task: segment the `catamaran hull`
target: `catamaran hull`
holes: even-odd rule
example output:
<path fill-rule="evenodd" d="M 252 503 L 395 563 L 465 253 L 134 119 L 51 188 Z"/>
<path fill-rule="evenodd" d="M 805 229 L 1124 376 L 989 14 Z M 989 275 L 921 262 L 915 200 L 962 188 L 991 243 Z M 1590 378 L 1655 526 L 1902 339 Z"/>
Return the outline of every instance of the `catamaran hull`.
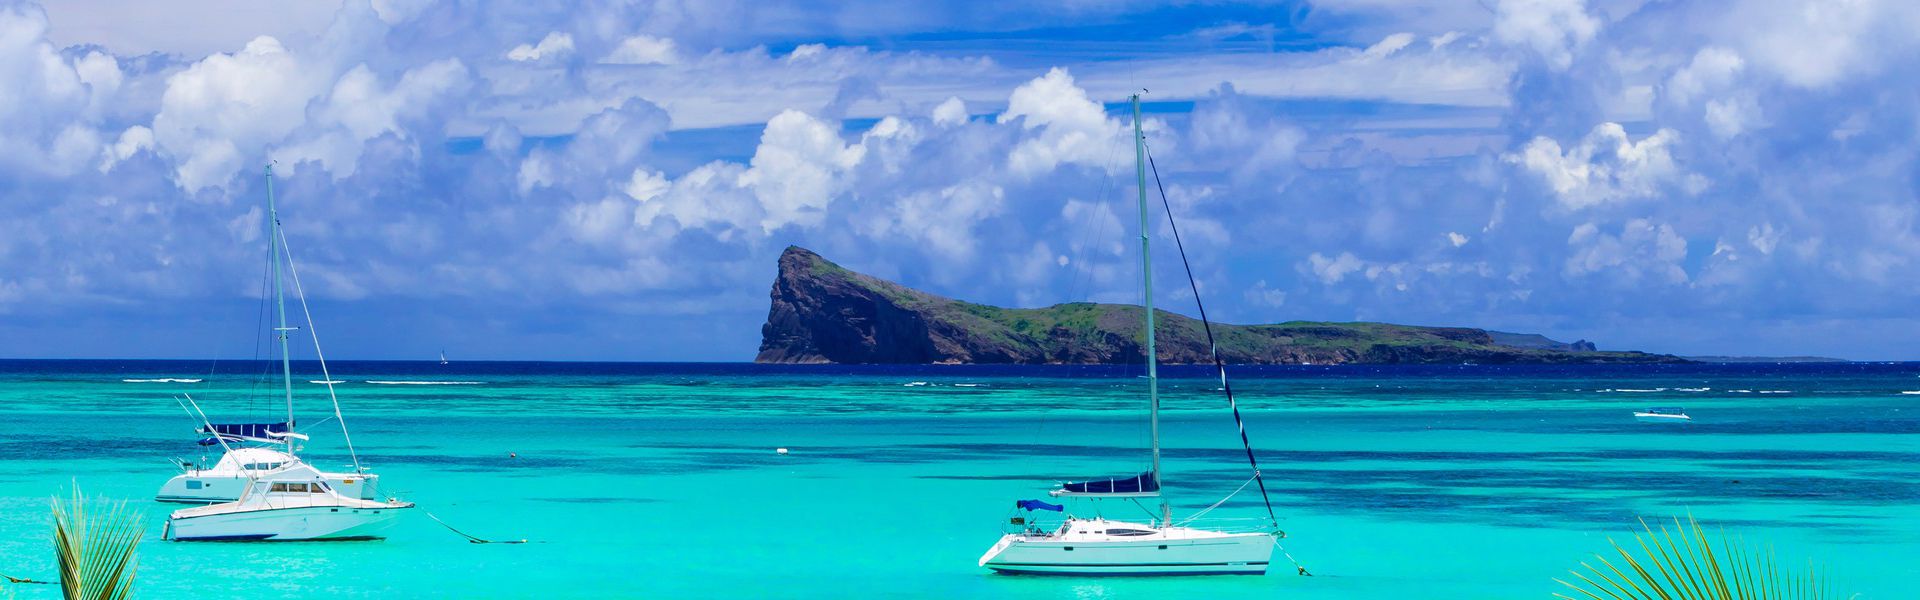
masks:
<path fill-rule="evenodd" d="M 981 565 L 999 573 L 1011 574 L 1093 576 L 1223 575 L 1261 575 L 1266 572 L 1273 548 L 1273 538 L 1265 534 L 1239 534 L 1197 539 L 1152 539 L 1101 542 L 1037 540 L 1010 533 L 981 559 Z"/>
<path fill-rule="evenodd" d="M 175 476 L 165 483 L 154 499 L 160 502 L 194 504 L 213 504 L 235 501 L 246 488 L 250 480 L 244 475 L 221 475 L 184 473 Z M 339 473 L 326 473 L 326 482 L 342 496 L 376 501 L 374 485 L 370 485 L 377 475 L 362 475 Z"/>
<path fill-rule="evenodd" d="M 260 510 L 169 519 L 167 526 L 166 538 L 176 541 L 332 541 L 381 539 L 385 530 L 393 524 L 405 508 L 356 508 L 325 506 Z"/>

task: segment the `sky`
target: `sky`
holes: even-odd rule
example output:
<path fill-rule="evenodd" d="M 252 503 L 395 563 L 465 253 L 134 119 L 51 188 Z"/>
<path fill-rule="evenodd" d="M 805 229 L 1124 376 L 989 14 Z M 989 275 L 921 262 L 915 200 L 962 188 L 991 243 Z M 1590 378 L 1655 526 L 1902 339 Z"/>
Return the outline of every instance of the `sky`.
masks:
<path fill-rule="evenodd" d="M 1863 360 L 1920 360 L 1920 91 L 1920 3 L 1890 0 L 1583 1 L 1579 0 L 1303 0 L 1247 3 L 1056 0 L 1010 3 L 940 2 L 338 0 L 0 3 L 0 244 L 0 357 L 203 358 L 259 356 L 268 162 L 288 243 L 329 358 L 590 360 L 745 361 L 755 355 L 779 252 L 799 244 L 843 265 L 947 296 L 1003 305 L 1140 301 L 1128 95 L 1145 89 L 1145 128 L 1210 314 L 1226 322 L 1367 321 L 1478 327 L 1595 341 L 1600 347 L 1686 354 L 1823 355 Z M 1155 216 L 1160 307 L 1193 314 L 1163 217 Z"/>

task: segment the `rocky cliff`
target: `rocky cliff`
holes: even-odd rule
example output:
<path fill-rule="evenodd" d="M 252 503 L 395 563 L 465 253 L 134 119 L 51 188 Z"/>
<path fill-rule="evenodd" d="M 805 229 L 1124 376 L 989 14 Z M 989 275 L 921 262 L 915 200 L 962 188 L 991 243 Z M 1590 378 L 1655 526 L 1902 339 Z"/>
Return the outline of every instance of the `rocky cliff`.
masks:
<path fill-rule="evenodd" d="M 1141 362 L 1143 339 L 1142 308 L 1130 305 L 1071 303 L 1033 309 L 1009 309 L 944 298 L 843 268 L 806 249 L 790 247 L 781 255 L 757 363 L 985 363 L 1068 364 Z M 1636 352 L 1596 352 L 1590 344 L 1574 348 L 1522 347 L 1498 344 L 1494 335 L 1482 329 L 1408 326 L 1379 323 L 1290 322 L 1270 325 L 1214 325 L 1224 359 L 1239 364 L 1454 363 L 1593 363 L 1686 362 L 1676 357 Z M 1210 362 L 1205 335 L 1199 320 L 1157 310 L 1159 360 L 1171 364 Z"/>

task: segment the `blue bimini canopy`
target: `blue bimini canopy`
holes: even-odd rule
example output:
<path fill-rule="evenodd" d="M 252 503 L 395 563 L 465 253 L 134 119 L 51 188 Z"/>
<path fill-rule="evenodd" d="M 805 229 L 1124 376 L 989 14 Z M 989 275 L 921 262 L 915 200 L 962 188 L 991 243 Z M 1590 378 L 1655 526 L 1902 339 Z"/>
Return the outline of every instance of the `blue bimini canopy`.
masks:
<path fill-rule="evenodd" d="M 1057 512 L 1064 512 L 1064 507 L 1060 505 L 1055 505 L 1038 500 L 1028 499 L 1016 501 L 1017 507 L 1030 511 L 1039 510 L 1045 510 Z"/>
<path fill-rule="evenodd" d="M 1054 495 L 1085 496 L 1158 496 L 1160 487 L 1157 478 L 1151 471 L 1131 477 L 1063 483 L 1061 490 L 1055 490 Z"/>
<path fill-rule="evenodd" d="M 230 440 L 241 439 L 251 439 L 260 440 L 271 439 L 270 433 L 286 433 L 290 429 L 287 422 L 277 422 L 273 423 L 216 423 L 206 427 L 202 427 L 199 432 L 205 434 L 210 434 Z M 219 443 L 217 439 L 208 438 L 200 441 L 200 445 L 214 446 Z"/>

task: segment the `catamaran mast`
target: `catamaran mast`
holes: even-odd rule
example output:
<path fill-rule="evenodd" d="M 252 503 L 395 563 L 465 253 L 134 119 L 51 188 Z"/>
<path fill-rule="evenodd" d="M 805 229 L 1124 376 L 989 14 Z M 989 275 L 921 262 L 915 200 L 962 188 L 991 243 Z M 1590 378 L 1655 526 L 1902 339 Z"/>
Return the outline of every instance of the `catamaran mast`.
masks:
<path fill-rule="evenodd" d="M 265 166 L 270 226 L 270 255 L 272 264 L 274 297 L 277 311 L 277 325 L 274 330 L 279 342 L 283 374 L 288 434 L 292 433 L 294 426 L 288 335 L 292 329 L 287 325 L 280 253 L 280 225 L 274 198 L 272 164 Z M 285 439 L 288 456 L 295 456 L 295 437 L 288 435 Z"/>
<path fill-rule="evenodd" d="M 1155 319 L 1152 296 L 1152 280 L 1149 221 L 1147 204 L 1145 147 L 1141 121 L 1140 94 L 1131 95 L 1134 135 L 1136 146 L 1136 167 L 1143 277 L 1143 301 L 1145 316 L 1145 360 L 1147 367 L 1150 403 L 1150 426 L 1152 442 L 1152 476 L 1155 487 L 1159 487 L 1161 476 L 1161 457 L 1158 414 L 1159 402 L 1158 398 L 1157 355 L 1155 347 Z M 1170 507 L 1162 500 L 1163 520 L 1170 522 Z"/>

